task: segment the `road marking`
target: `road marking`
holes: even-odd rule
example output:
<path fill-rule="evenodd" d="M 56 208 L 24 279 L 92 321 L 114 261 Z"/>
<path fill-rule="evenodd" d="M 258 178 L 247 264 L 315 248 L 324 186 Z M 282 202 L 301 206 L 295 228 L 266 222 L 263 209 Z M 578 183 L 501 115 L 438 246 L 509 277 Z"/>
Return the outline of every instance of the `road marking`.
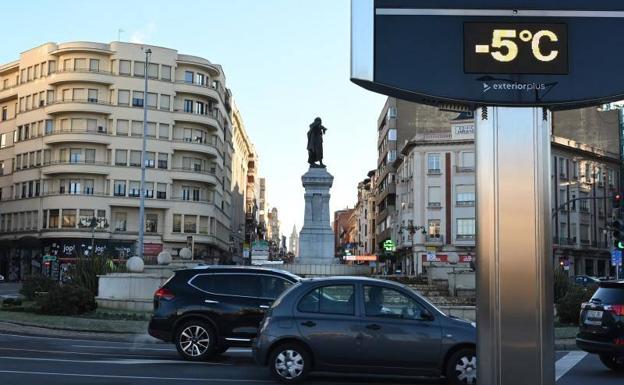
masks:
<path fill-rule="evenodd" d="M 166 349 L 162 348 L 161 349 L 157 348 L 144 348 L 140 347 L 110 346 L 88 345 L 71 345 L 72 347 L 79 348 L 107 349 L 128 350 L 142 350 L 157 351 L 176 352 L 175 348 Z"/>
<path fill-rule="evenodd" d="M 30 339 L 41 339 L 56 340 L 67 341 L 90 342 L 106 343 L 117 344 L 141 344 L 146 345 L 161 344 L 165 344 L 156 340 L 152 342 L 146 342 L 124 341 L 106 341 L 94 339 L 77 339 L 58 337 L 35 336 L 27 335 L 14 334 L 4 333 L 0 333 L 0 336 L 5 336 L 21 338 Z M 146 335 L 141 335 L 141 337 L 152 338 Z M 12 324 L 10 325 L 14 326 L 17 324 Z M 1 325 L 4 322 L 0 322 Z"/>
<path fill-rule="evenodd" d="M 576 365 L 583 359 L 587 356 L 587 352 L 577 351 L 571 351 L 563 357 L 556 361 L 555 367 L 556 371 L 556 376 L 555 380 L 557 381 Z"/>
<path fill-rule="evenodd" d="M 110 353 L 102 353 L 80 352 L 67 351 L 51 350 L 44 350 L 26 349 L 12 348 L 0 347 L 0 350 L 19 351 L 41 353 L 50 353 L 73 354 L 79 355 L 102 356 L 111 356 L 116 357 L 120 356 L 135 357 L 141 357 L 140 355 L 132 354 L 114 353 L 116 354 Z M 158 358 L 161 356 L 148 355 L 142 357 L 154 358 Z"/>
<path fill-rule="evenodd" d="M 66 359 L 44 358 L 20 357 L 0 356 L 0 359 L 11 360 L 36 361 L 66 362 L 79 363 L 102 364 L 144 364 L 194 364 L 211 365 L 230 366 L 233 364 L 223 363 L 206 362 L 175 360 L 140 359 L 105 360 L 76 360 Z"/>
<path fill-rule="evenodd" d="M 209 379 L 205 378 L 190 378 L 168 377 L 138 376 L 109 375 L 103 374 L 84 374 L 68 373 L 50 372 L 28 371 L 4 370 L 0 370 L 0 373 L 32 375 L 57 376 L 82 377 L 104 378 L 127 379 L 154 380 L 161 381 L 194 381 L 222 383 L 274 383 L 274 381 L 267 380 L 247 379 L 212 378 Z"/>

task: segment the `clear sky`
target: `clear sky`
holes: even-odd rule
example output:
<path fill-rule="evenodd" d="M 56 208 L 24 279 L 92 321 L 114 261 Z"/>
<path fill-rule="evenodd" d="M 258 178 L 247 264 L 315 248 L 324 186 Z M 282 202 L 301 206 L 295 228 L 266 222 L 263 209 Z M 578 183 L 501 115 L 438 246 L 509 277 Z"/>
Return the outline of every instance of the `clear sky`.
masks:
<path fill-rule="evenodd" d="M 8 2 L 3 4 L 3 21 L 0 25 L 0 35 L 4 37 L 0 57 L 0 64 L 16 60 L 21 52 L 46 42 L 88 41 L 109 42 L 118 39 L 118 30 L 122 28 L 121 40 L 157 45 L 176 49 L 182 53 L 200 56 L 223 66 L 227 79 L 227 85 L 232 91 L 243 117 L 247 130 L 260 156 L 260 174 L 267 178 L 269 204 L 278 208 L 284 236 L 289 236 L 295 223 L 299 231 L 303 223 L 303 190 L 300 177 L 307 170 L 306 135 L 309 123 L 319 115 L 328 131 L 324 139 L 325 162 L 334 178 L 331 202 L 331 211 L 356 203 L 357 185 L 376 164 L 376 120 L 386 98 L 353 85 L 349 80 L 350 0 L 208 0 L 192 2 L 111 0 L 93 2 L 83 1 L 50 1 Z"/>

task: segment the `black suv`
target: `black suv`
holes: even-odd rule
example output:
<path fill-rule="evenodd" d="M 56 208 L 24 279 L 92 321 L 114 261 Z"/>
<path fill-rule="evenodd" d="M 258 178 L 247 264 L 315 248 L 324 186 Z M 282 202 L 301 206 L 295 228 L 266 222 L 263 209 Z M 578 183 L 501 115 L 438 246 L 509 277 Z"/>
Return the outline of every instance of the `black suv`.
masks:
<path fill-rule="evenodd" d="M 590 353 L 598 354 L 602 363 L 609 368 L 616 371 L 624 371 L 624 281 L 618 282 L 601 282 L 598 289 L 588 303 L 582 304 L 580 316 L 580 331 L 576 339 L 576 343 L 579 348 Z"/>
<path fill-rule="evenodd" d="M 154 311 L 148 329 L 149 334 L 156 338 L 169 342 L 173 342 L 182 357 L 189 360 L 201 360 L 225 352 L 230 346 L 250 346 L 266 310 L 283 291 L 301 279 L 297 276 L 282 270 L 251 267 L 219 266 L 204 266 L 193 269 L 179 270 L 154 293 Z"/>

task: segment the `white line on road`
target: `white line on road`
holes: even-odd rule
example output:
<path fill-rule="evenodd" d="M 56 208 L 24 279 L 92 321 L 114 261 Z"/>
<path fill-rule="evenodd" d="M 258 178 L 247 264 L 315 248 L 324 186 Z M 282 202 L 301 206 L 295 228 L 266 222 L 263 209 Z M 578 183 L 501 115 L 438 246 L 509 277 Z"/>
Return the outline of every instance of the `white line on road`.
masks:
<path fill-rule="evenodd" d="M 161 351 L 172 352 L 176 352 L 175 348 L 166 349 L 164 348 L 149 348 L 137 347 L 115 346 L 110 346 L 88 345 L 71 345 L 72 347 L 79 348 L 105 349 L 129 350 L 131 351 L 136 350 Z"/>
<path fill-rule="evenodd" d="M 135 354 L 111 353 L 101 353 L 79 352 L 70 351 L 54 350 L 46 350 L 26 349 L 12 348 L 0 347 L 0 350 L 19 351 L 41 353 L 49 353 L 72 354 L 80 355 L 99 356 L 112 356 L 116 357 L 120 356 L 133 357 L 141 357 L 141 356 Z M 150 358 L 158 358 L 161 356 L 153 356 L 146 355 L 142 357 Z"/>
<path fill-rule="evenodd" d="M 66 359 L 44 358 L 20 357 L 0 356 L 0 360 L 12 360 L 35 361 L 65 362 L 78 363 L 101 364 L 124 364 L 128 365 L 145 364 L 197 364 L 208 365 L 231 366 L 231 364 L 224 363 L 204 362 L 197 362 L 178 360 L 166 360 L 144 359 L 132 359 L 110 360 L 76 360 Z"/>
<path fill-rule="evenodd" d="M 112 344 L 128 344 L 132 345 L 137 344 L 148 345 L 163 344 L 159 341 L 147 342 L 121 341 L 106 341 L 94 339 L 78 339 L 59 337 L 36 336 L 4 333 L 0 333 L 0 337 L 5 336 L 21 338 L 28 339 L 38 339 L 57 340 L 66 341 L 89 342 L 94 342 Z M 144 336 L 146 338 L 150 338 L 152 337 Z"/>
<path fill-rule="evenodd" d="M 583 359 L 587 356 L 587 352 L 577 351 L 571 351 L 563 357 L 556 361 L 555 367 L 556 371 L 556 376 L 555 380 L 557 381 L 576 365 Z"/>
<path fill-rule="evenodd" d="M 69 373 L 49 372 L 27 371 L 0 370 L 0 373 L 32 375 L 55 376 L 83 377 L 104 378 L 127 379 L 147 380 L 168 381 L 199 381 L 204 382 L 227 383 L 275 383 L 272 381 L 267 380 L 247 379 L 209 378 L 194 378 L 164 377 L 142 376 L 129 376 L 117 375 L 95 374 L 83 374 Z"/>

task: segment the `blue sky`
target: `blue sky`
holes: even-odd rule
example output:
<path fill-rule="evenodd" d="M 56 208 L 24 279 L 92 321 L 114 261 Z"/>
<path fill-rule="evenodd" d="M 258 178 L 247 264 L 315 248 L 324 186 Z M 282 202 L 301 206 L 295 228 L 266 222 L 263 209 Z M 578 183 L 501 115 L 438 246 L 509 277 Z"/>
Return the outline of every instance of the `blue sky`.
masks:
<path fill-rule="evenodd" d="M 3 40 L 0 63 L 16 60 L 21 52 L 48 41 L 61 42 L 81 40 L 107 42 L 117 40 L 118 29 L 124 29 L 120 40 L 139 42 L 173 48 L 182 53 L 200 56 L 223 65 L 227 78 L 227 86 L 232 90 L 250 136 L 254 142 L 260 157 L 260 174 L 267 178 L 269 204 L 279 209 L 283 235 L 289 236 L 295 223 L 299 231 L 303 223 L 303 190 L 300 177 L 307 170 L 306 135 L 308 126 L 316 116 L 321 116 L 328 131 L 325 140 L 325 162 L 335 178 L 331 201 L 331 211 L 356 203 L 357 185 L 376 164 L 376 120 L 386 98 L 360 88 L 349 81 L 350 0 L 214 0 L 190 2 L 152 1 L 127 1 L 75 1 L 30 1 L 26 3 L 3 3 L 4 18 L 0 30 Z"/>

